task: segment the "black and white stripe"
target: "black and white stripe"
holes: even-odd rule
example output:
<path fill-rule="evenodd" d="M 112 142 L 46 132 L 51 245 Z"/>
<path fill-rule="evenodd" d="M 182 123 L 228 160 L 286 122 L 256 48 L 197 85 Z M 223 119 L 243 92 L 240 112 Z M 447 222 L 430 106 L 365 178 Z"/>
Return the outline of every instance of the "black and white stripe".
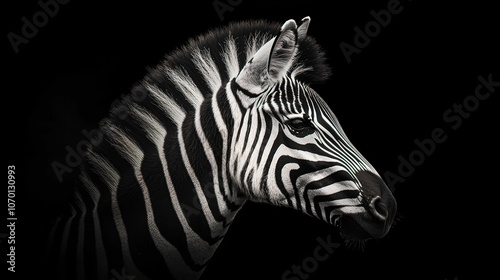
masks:
<path fill-rule="evenodd" d="M 139 101 L 127 96 L 100 125 L 104 139 L 89 150 L 81 167 L 78 185 L 67 211 L 57 220 L 52 236 L 52 250 L 58 260 L 58 279 L 110 279 L 113 271 L 124 271 L 141 279 L 198 279 L 238 211 L 247 199 L 294 208 L 338 226 L 340 217 L 347 222 L 340 230 L 349 238 L 382 237 L 390 227 L 395 209 L 394 200 L 373 168 L 350 143 L 328 106 L 308 85 L 326 80 L 330 72 L 320 47 L 306 34 L 310 19 L 305 17 L 298 27 L 292 19 L 281 26 L 260 21 L 238 23 L 216 30 L 192 40 L 185 46 L 173 52 L 132 89 L 132 95 L 145 96 Z M 357 226 L 349 226 L 349 219 L 357 221 Z"/>

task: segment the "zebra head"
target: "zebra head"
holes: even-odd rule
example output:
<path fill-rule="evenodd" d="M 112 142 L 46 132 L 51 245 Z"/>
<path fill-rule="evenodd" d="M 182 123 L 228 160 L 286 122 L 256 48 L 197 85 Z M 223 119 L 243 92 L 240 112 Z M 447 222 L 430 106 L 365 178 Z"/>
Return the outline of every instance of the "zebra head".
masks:
<path fill-rule="evenodd" d="M 239 107 L 241 112 L 240 117 L 235 119 L 235 129 L 231 141 L 230 166 L 232 178 L 250 200 L 294 208 L 340 228 L 340 232 L 345 238 L 356 240 L 382 237 L 389 231 L 396 212 L 396 200 L 377 172 L 357 150 L 348 139 L 334 114 L 324 100 L 310 87 L 296 78 L 296 73 L 309 70 L 302 67 L 300 61 L 294 61 L 300 51 L 300 41 L 305 38 L 310 19 L 306 16 L 298 27 L 294 20 L 286 21 L 281 28 L 280 34 L 263 45 L 246 64 L 229 85 L 235 97 L 234 107 Z"/>

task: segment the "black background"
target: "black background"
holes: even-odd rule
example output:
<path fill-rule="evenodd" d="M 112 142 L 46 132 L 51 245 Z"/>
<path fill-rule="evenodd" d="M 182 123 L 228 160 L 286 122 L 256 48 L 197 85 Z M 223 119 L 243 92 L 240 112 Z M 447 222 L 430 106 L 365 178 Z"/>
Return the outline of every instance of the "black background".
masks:
<path fill-rule="evenodd" d="M 51 167 L 53 161 L 65 163 L 66 146 L 74 147 L 85 137 L 80 131 L 96 128 L 98 121 L 106 115 L 111 103 L 123 94 L 168 52 L 191 37 L 234 20 L 261 18 L 281 22 L 291 18 L 298 21 L 308 14 L 312 19 L 309 31 L 325 49 L 334 73 L 328 84 L 314 87 L 329 103 L 350 139 L 381 174 L 389 171 L 398 174 L 399 155 L 405 158 L 416 149 L 415 140 L 429 138 L 433 129 L 442 127 L 447 137 L 404 182 L 397 182 L 395 194 L 400 215 L 398 222 L 385 238 L 368 242 L 363 251 L 341 246 L 307 279 L 484 279 L 492 270 L 495 279 L 499 273 L 493 259 L 497 258 L 498 231 L 494 227 L 498 220 L 497 172 L 498 162 L 498 88 L 454 130 L 443 118 L 443 113 L 473 95 L 480 75 L 486 78 L 491 72 L 494 81 L 499 81 L 499 11 L 491 5 L 480 3 L 438 3 L 431 1 L 400 1 L 402 9 L 359 54 L 353 54 L 351 63 L 347 62 L 338 45 L 342 42 L 354 45 L 354 26 L 362 28 L 373 19 L 369 11 L 387 9 L 387 1 L 339 1 L 328 4 L 324 1 L 242 1 L 220 19 L 211 1 L 147 1 L 106 3 L 76 0 L 60 6 L 59 12 L 15 53 L 7 37 L 8 32 L 21 33 L 23 15 L 30 19 L 40 8 L 36 1 L 19 1 L 2 6 L 3 32 L 3 94 L 5 166 L 16 165 L 16 213 L 18 218 L 16 230 L 16 275 L 43 275 L 45 269 L 40 266 L 51 216 L 60 206 L 71 175 L 65 176 L 65 183 L 59 183 Z M 283 272 L 312 255 L 318 238 L 339 238 L 327 225 L 294 211 L 249 202 L 240 212 L 202 279 L 281 279 Z M 6 239 L 1 239 L 2 261 L 6 254 Z"/>

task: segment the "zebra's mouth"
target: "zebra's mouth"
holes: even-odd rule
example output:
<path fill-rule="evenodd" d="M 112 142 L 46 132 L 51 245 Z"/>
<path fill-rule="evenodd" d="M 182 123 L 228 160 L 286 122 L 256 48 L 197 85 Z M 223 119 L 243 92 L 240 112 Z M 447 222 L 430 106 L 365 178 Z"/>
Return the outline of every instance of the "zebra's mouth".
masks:
<path fill-rule="evenodd" d="M 358 221 L 356 221 L 355 217 L 345 216 L 342 220 L 342 226 L 340 229 L 340 234 L 343 238 L 351 240 L 364 240 L 369 239 L 374 237 L 364 228 L 361 225 Z"/>
<path fill-rule="evenodd" d="M 354 217 L 345 216 L 339 215 L 331 218 L 331 223 L 338 231 L 339 229 L 340 234 L 344 239 L 349 240 L 364 240 L 368 239 L 373 238 L 368 231 L 363 228 L 356 220 Z"/>

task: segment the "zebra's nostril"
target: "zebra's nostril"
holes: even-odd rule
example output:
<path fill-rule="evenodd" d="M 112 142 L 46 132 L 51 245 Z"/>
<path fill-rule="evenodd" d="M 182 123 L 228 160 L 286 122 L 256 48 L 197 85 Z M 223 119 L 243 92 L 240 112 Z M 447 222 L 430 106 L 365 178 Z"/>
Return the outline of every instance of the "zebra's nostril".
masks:
<path fill-rule="evenodd" d="M 386 205 L 382 202 L 382 198 L 379 196 L 375 196 L 370 202 L 368 207 L 371 214 L 381 221 L 385 221 L 387 216 L 387 212 Z"/>

